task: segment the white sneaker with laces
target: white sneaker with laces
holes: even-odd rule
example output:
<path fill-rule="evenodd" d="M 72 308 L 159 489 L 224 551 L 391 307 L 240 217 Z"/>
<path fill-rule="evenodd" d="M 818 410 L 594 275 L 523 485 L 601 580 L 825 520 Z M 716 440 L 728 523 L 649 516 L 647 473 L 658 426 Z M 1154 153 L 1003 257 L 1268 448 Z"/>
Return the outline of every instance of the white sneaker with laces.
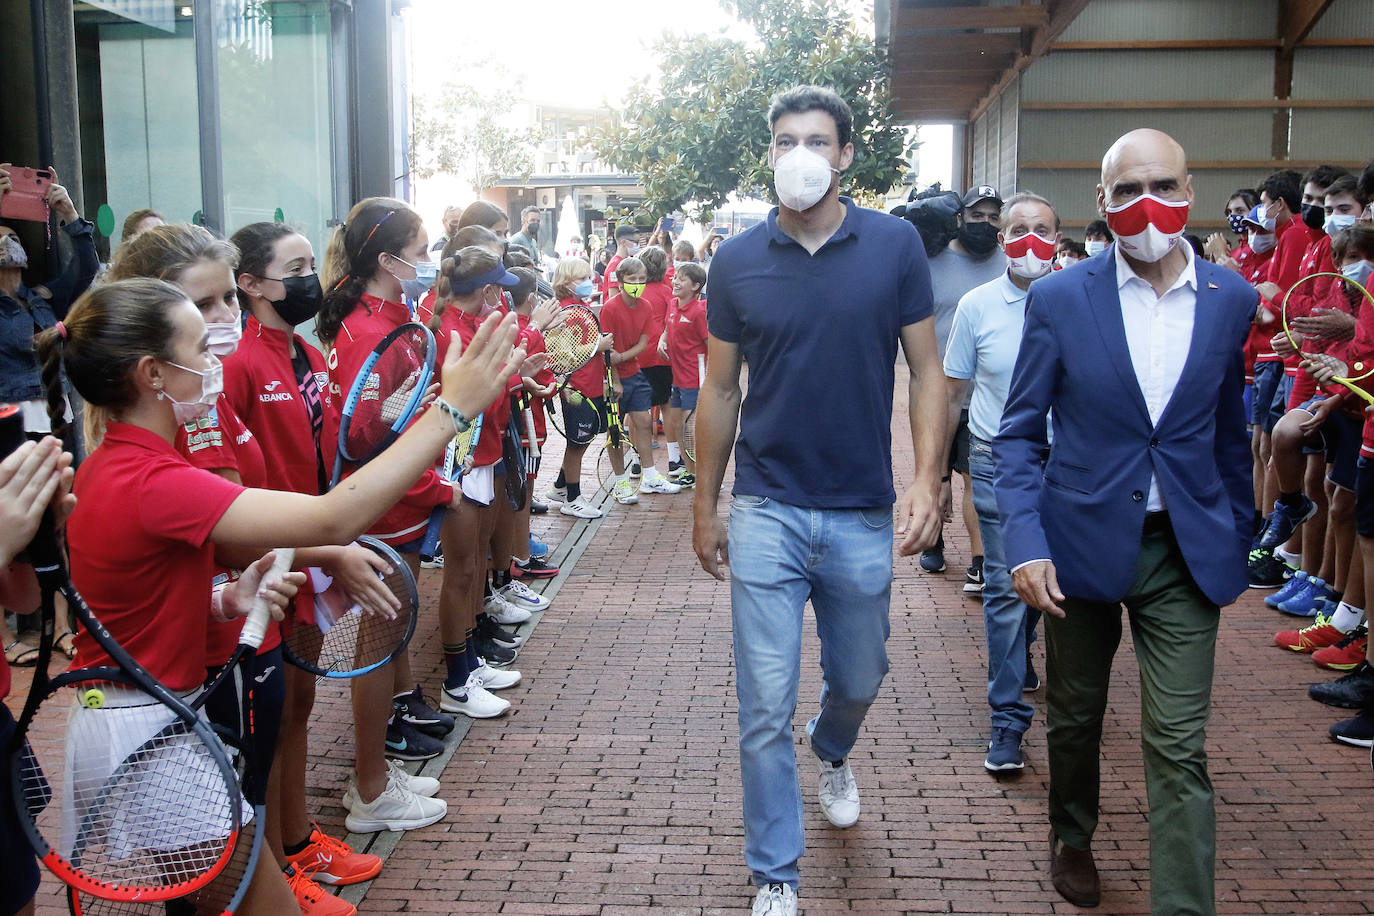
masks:
<path fill-rule="evenodd" d="M 501 588 L 498 592 L 507 603 L 531 611 L 542 610 L 547 608 L 551 603 L 550 599 L 534 591 L 518 580 L 512 579 L 509 583 Z"/>
<path fill-rule="evenodd" d="M 753 904 L 750 916 L 796 916 L 798 907 L 796 891 L 788 885 L 775 883 L 760 888 Z"/>
<path fill-rule="evenodd" d="M 440 787 L 440 781 L 432 777 L 409 773 L 398 761 L 387 758 L 388 774 L 388 779 L 399 783 L 403 789 L 426 798 L 431 798 L 436 795 Z"/>
<path fill-rule="evenodd" d="M 459 689 L 442 688 L 439 705 L 445 712 L 460 713 L 475 719 L 495 718 L 504 714 L 511 706 L 509 702 L 496 696 L 484 688 L 474 672 L 463 687 Z"/>
<path fill-rule="evenodd" d="M 350 786 L 344 797 L 344 804 L 348 812 L 345 821 L 346 828 L 352 833 L 369 833 L 383 830 L 396 831 L 416 829 L 430 825 L 442 819 L 447 811 L 447 804 L 443 799 L 424 797 L 403 787 L 400 782 L 389 777 L 386 789 L 371 802 L 363 802 L 355 786 Z"/>
<path fill-rule="evenodd" d="M 530 611 L 522 607 L 516 606 L 503 597 L 502 592 L 496 592 L 486 598 L 484 602 L 484 610 L 496 623 L 504 625 L 516 625 L 529 620 L 532 615 Z"/>
<path fill-rule="evenodd" d="M 681 491 L 681 486 L 670 481 L 655 470 L 651 473 L 643 476 L 640 486 L 640 490 L 648 492 L 663 494 L 675 494 Z"/>
<path fill-rule="evenodd" d="M 547 501 L 564 503 L 568 502 L 568 496 L 566 487 L 560 487 L 555 485 L 550 487 L 544 496 Z"/>
<path fill-rule="evenodd" d="M 559 510 L 560 514 L 583 519 L 596 519 L 604 516 L 604 512 L 592 506 L 587 500 L 585 495 L 579 495 L 578 499 L 565 503 Z"/>
<path fill-rule="evenodd" d="M 499 669 L 488 665 L 483 659 L 483 664 L 472 672 L 471 677 L 477 678 L 480 684 L 485 690 L 490 691 L 505 689 L 520 683 L 522 676 L 519 671 L 510 669 Z"/>
<path fill-rule="evenodd" d="M 819 764 L 819 801 L 827 820 L 835 827 L 848 828 L 858 821 L 860 810 L 860 801 L 857 786 L 848 761 L 835 768 L 830 762 L 822 760 Z"/>
<path fill-rule="evenodd" d="M 639 500 L 639 485 L 629 478 L 623 478 L 613 487 L 612 494 L 617 502 L 623 505 L 636 504 Z"/>

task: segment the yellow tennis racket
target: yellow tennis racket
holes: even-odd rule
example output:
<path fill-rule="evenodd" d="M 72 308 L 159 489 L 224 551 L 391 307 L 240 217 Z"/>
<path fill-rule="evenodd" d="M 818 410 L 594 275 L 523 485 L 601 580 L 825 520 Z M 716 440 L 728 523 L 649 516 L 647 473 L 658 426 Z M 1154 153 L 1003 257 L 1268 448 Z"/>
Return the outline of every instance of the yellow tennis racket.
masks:
<path fill-rule="evenodd" d="M 1322 271 L 1314 273 L 1299 279 L 1289 288 L 1281 304 L 1281 320 L 1284 333 L 1290 344 L 1306 361 L 1326 356 L 1326 354 L 1303 353 L 1289 326 L 1287 315 L 1287 305 L 1292 294 L 1302 284 L 1321 277 L 1333 277 L 1351 285 L 1358 289 L 1373 308 L 1374 296 L 1362 284 L 1337 272 Z M 1348 377 L 1333 377 L 1330 381 L 1342 385 L 1374 406 L 1374 395 L 1354 383 L 1374 375 L 1374 364 L 1367 369 L 1364 361 L 1357 361 L 1347 368 L 1362 374 Z"/>

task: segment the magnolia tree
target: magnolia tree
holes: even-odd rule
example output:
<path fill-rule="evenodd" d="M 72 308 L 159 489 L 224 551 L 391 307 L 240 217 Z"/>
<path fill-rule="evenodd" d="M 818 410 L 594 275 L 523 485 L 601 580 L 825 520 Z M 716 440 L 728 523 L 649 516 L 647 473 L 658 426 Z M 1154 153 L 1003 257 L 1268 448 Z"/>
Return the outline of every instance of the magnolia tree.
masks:
<path fill-rule="evenodd" d="M 633 89 L 618 120 L 600 132 L 594 143 L 600 156 L 620 170 L 640 176 L 647 195 L 637 216 L 650 218 L 680 210 L 704 220 L 735 191 L 772 194 L 767 154 L 770 138 L 765 114 L 776 91 L 800 84 L 822 85 L 836 91 L 853 108 L 855 161 L 841 178 L 845 192 L 870 198 L 884 194 L 901 180 L 914 149 L 913 138 L 891 112 L 888 72 L 885 59 L 837 0 L 718 0 L 756 31 L 756 41 L 744 42 L 723 38 L 666 36 L 657 46 L 661 67 L 656 80 L 639 81 Z"/>

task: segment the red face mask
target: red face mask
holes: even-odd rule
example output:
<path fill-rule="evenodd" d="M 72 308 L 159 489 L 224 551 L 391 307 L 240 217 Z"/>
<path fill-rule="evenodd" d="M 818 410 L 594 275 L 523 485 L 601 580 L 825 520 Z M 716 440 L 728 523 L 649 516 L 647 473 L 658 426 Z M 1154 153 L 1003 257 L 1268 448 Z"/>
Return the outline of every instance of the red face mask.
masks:
<path fill-rule="evenodd" d="M 1106 220 L 1123 252 L 1142 261 L 1153 262 L 1160 260 L 1172 249 L 1186 227 L 1190 204 L 1186 201 L 1168 201 L 1151 194 L 1144 194 L 1122 206 L 1106 209 Z"/>
<path fill-rule="evenodd" d="M 1013 273 L 1025 279 L 1035 279 L 1045 275 L 1051 269 L 1055 253 L 1055 243 L 1052 238 L 1048 239 L 1033 233 L 1027 233 L 1014 239 L 1004 242 L 1003 248 Z"/>

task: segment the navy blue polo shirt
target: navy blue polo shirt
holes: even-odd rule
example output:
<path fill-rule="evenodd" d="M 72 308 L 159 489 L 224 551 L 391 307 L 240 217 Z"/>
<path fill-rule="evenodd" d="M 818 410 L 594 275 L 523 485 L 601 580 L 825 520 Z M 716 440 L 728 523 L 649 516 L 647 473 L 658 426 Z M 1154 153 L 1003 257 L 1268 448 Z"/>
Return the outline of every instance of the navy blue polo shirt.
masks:
<path fill-rule="evenodd" d="M 748 364 L 748 388 L 741 409 L 733 493 L 771 497 L 793 505 L 821 508 L 890 507 L 895 501 L 891 464 L 891 430 L 896 361 L 901 329 L 933 315 L 929 267 L 919 235 L 910 222 L 857 205 L 841 196 L 847 212 L 840 228 L 814 255 L 781 231 L 775 207 L 764 222 L 720 244 L 709 270 L 708 329 L 718 339 L 738 345 Z"/>

